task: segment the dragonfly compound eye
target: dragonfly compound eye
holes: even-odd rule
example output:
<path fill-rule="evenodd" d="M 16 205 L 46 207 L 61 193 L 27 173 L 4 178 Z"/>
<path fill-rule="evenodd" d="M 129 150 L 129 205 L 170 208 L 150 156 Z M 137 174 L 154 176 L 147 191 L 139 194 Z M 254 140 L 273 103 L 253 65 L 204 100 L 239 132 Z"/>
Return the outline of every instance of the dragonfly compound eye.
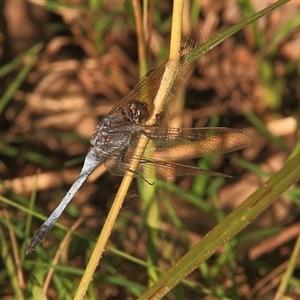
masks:
<path fill-rule="evenodd" d="M 145 122 L 148 118 L 149 114 L 147 109 L 145 105 L 141 101 L 134 99 L 128 103 L 126 110 L 126 114 L 130 121 L 135 123 L 137 124 Z"/>

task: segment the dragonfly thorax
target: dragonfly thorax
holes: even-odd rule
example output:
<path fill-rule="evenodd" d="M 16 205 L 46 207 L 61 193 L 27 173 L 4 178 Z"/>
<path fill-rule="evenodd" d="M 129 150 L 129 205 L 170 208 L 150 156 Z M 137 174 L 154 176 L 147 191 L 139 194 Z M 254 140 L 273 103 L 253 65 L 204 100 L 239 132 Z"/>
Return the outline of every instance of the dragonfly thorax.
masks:
<path fill-rule="evenodd" d="M 103 155 L 107 157 L 111 156 L 116 150 L 120 151 L 126 147 L 129 143 L 131 138 L 131 134 L 132 126 L 128 120 L 125 115 L 117 113 L 116 114 L 112 114 L 102 119 L 98 125 L 94 133 L 90 142 L 92 147 L 99 155 Z"/>

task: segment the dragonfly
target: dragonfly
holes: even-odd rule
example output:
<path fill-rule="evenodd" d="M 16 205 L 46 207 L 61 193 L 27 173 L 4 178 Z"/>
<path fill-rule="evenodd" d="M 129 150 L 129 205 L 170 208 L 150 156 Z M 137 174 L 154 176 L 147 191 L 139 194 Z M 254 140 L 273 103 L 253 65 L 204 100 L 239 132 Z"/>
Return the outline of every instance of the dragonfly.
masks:
<path fill-rule="evenodd" d="M 157 125 L 150 126 L 145 124 L 154 109 L 153 102 L 159 88 L 166 64 L 164 64 L 145 75 L 137 84 L 129 94 L 113 107 L 109 114 L 100 121 L 90 141 L 91 146 L 85 158 L 80 174 L 59 204 L 34 235 L 27 248 L 26 254 L 31 253 L 41 242 L 56 222 L 77 191 L 96 167 L 103 163 L 110 174 L 122 176 L 129 171 L 133 177 L 147 178 L 192 175 L 219 176 L 230 177 L 224 174 L 174 162 L 174 161 L 200 157 L 210 154 L 223 154 L 244 148 L 252 144 L 252 138 L 238 129 L 217 127 L 191 128 L 164 128 Z M 137 157 L 135 153 L 138 146 L 138 141 L 141 136 L 147 136 L 148 142 L 142 155 Z M 175 82 L 174 87 L 175 89 L 182 80 L 190 68 L 182 68 L 183 71 Z M 130 162 L 137 160 L 137 166 L 136 170 L 130 170 Z"/>

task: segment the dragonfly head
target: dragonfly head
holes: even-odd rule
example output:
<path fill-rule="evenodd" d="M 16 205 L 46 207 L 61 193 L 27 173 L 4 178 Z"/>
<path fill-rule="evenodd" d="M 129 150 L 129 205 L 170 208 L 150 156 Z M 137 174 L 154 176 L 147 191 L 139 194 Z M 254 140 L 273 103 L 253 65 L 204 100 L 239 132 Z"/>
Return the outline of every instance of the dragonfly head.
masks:
<path fill-rule="evenodd" d="M 136 124 L 139 124 L 145 122 L 148 118 L 149 115 L 148 110 L 145 104 L 140 101 L 136 99 L 133 99 L 133 100 L 129 102 L 124 110 L 124 112 L 130 121 Z"/>

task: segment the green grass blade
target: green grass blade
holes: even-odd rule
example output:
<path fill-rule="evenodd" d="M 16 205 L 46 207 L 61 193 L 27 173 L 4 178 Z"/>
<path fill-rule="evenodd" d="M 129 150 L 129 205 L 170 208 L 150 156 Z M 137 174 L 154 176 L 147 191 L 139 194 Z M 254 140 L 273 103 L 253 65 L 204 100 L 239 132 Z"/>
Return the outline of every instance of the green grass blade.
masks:
<path fill-rule="evenodd" d="M 229 215 L 209 233 L 200 242 L 161 277 L 159 281 L 155 283 L 152 287 L 139 298 L 140 300 L 151 299 L 159 299 L 168 292 L 184 278 L 198 267 L 203 262 L 216 252 L 218 248 L 222 246 L 250 223 L 280 196 L 290 186 L 300 178 L 300 153 L 288 161 L 282 169 L 275 174 L 234 211 Z"/>
<path fill-rule="evenodd" d="M 297 264 L 297 261 L 299 257 L 300 253 L 300 235 L 299 233 L 297 240 L 291 257 L 289 261 L 287 269 L 282 278 L 274 299 L 276 300 L 283 299 L 283 297 L 287 289 L 290 279 Z"/>
<path fill-rule="evenodd" d="M 33 56 L 37 54 L 42 48 L 43 47 L 43 43 L 38 43 L 31 48 L 26 51 L 22 54 L 17 57 L 10 62 L 6 64 L 0 68 L 0 78 L 6 75 L 15 69 L 20 65 L 21 65 L 24 60 L 25 57 L 29 56 Z"/>
<path fill-rule="evenodd" d="M 222 32 L 223 33 L 218 34 L 211 39 L 197 47 L 193 49 L 186 55 L 184 63 L 189 63 L 197 59 L 228 38 L 245 27 L 249 25 L 265 15 L 287 3 L 291 1 L 289 0 L 283 0 L 277 2 L 270 6 L 269 6 L 243 21 L 229 28 Z"/>
<path fill-rule="evenodd" d="M 0 253 L 2 260 L 3 264 L 4 263 L 7 274 L 7 275 L 10 279 L 10 282 L 13 290 L 16 297 L 16 299 L 21 299 L 19 300 L 25 299 L 18 279 L 16 266 L 15 265 L 15 261 L 10 250 L 10 248 L 7 242 L 7 236 L 6 238 L 2 229 L 0 225 Z"/>
<path fill-rule="evenodd" d="M 9 102 L 13 95 L 20 86 L 24 80 L 25 80 L 35 61 L 34 59 L 42 47 L 42 44 L 37 44 L 35 47 L 31 48 L 27 54 L 30 58 L 28 63 L 23 66 L 21 70 L 18 74 L 15 79 L 6 90 L 5 92 L 0 99 L 0 113 L 1 115 L 3 111 L 6 106 Z M 2 75 L 12 68 L 16 66 L 14 62 L 13 64 L 9 65 L 6 69 L 2 70 Z M 15 60 L 19 63 L 19 58 Z"/>

